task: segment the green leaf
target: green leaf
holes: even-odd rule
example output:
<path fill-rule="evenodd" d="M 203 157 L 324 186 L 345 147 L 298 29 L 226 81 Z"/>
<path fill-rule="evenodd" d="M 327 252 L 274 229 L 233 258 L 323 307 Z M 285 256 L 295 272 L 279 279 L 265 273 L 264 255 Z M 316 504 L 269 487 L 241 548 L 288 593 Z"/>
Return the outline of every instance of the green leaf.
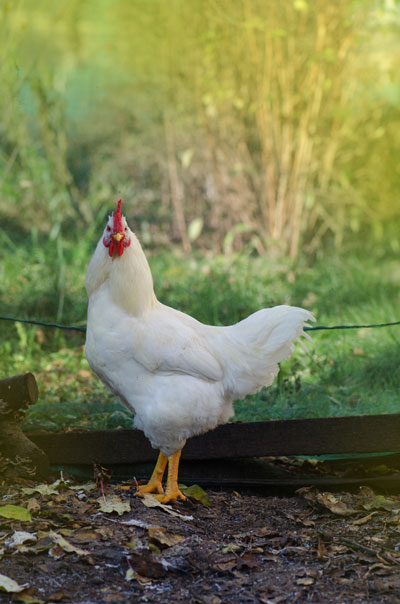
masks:
<path fill-rule="evenodd" d="M 200 486 L 195 484 L 189 487 L 179 486 L 184 495 L 194 499 L 201 503 L 205 506 L 211 506 L 211 501 L 208 495 Z"/>
<path fill-rule="evenodd" d="M 377 495 L 361 505 L 366 511 L 376 510 L 380 510 L 391 511 L 400 509 L 400 503 L 398 500 L 386 498 L 385 496 L 381 495 Z"/>
<path fill-rule="evenodd" d="M 18 506 L 7 504 L 7 505 L 0 507 L 0 516 L 7 518 L 23 521 L 31 521 L 31 515 L 29 511 L 25 508 Z"/>

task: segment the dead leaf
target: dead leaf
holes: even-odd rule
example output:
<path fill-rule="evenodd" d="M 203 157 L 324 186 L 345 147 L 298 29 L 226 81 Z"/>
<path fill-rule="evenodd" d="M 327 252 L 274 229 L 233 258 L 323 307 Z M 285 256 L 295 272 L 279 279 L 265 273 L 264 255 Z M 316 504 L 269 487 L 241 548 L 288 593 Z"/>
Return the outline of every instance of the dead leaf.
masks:
<path fill-rule="evenodd" d="M 45 601 L 36 597 L 36 588 L 31 588 L 18 593 L 15 597 L 14 595 L 14 600 L 21 602 L 25 604 L 45 604 Z"/>
<path fill-rule="evenodd" d="M 81 543 L 90 543 L 94 541 L 100 541 L 101 537 L 100 533 L 96 531 L 88 529 L 82 529 L 72 534 L 73 538 Z"/>
<path fill-rule="evenodd" d="M 48 601 L 53 602 L 58 602 L 64 599 L 69 599 L 69 597 L 62 589 L 58 589 L 49 596 Z"/>
<path fill-rule="evenodd" d="M 91 491 L 95 489 L 97 487 L 96 486 L 95 482 L 91 481 L 82 485 L 74 485 L 69 486 L 69 489 L 76 491 Z"/>
<path fill-rule="evenodd" d="M 57 544 L 55 544 L 49 548 L 49 553 L 48 555 L 52 558 L 57 560 L 65 556 L 65 552 L 61 546 Z"/>
<path fill-rule="evenodd" d="M 0 591 L 4 591 L 8 593 L 17 593 L 23 591 L 28 585 L 29 584 L 19 585 L 17 582 L 10 578 L 2 574 L 0 574 Z"/>
<path fill-rule="evenodd" d="M 234 553 L 243 549 L 243 546 L 233 543 L 231 543 L 226 546 L 223 547 L 221 551 L 225 554 L 226 553 Z"/>
<path fill-rule="evenodd" d="M 35 493 L 39 493 L 43 496 L 49 496 L 53 495 L 58 494 L 58 490 L 51 485 L 44 484 L 40 484 L 35 487 L 29 488 L 26 487 L 21 489 L 22 493 L 25 494 L 30 495 Z"/>
<path fill-rule="evenodd" d="M 120 497 L 116 495 L 109 495 L 104 498 L 102 497 L 97 500 L 100 510 L 105 513 L 111 513 L 116 512 L 120 516 L 127 512 L 131 511 L 131 507 L 129 501 L 122 501 Z"/>
<path fill-rule="evenodd" d="M 250 552 L 245 552 L 238 558 L 237 563 L 237 567 L 239 570 L 244 567 L 250 568 L 255 568 L 259 566 L 260 562 L 257 556 L 256 556 Z"/>
<path fill-rule="evenodd" d="M 31 533 L 23 531 L 15 531 L 12 536 L 5 540 L 5 544 L 6 544 L 8 548 L 14 548 L 25 543 L 29 541 L 36 542 L 37 538 L 36 533 Z"/>
<path fill-rule="evenodd" d="M 51 539 L 55 545 L 59 546 L 63 550 L 68 553 L 75 553 L 81 556 L 87 556 L 90 552 L 79 548 L 75 546 L 70 543 L 63 537 L 59 534 L 51 530 L 48 535 Z"/>
<path fill-rule="evenodd" d="M 126 572 L 125 574 L 125 578 L 128 582 L 133 580 L 135 577 L 135 572 L 133 568 L 129 567 Z"/>
<path fill-rule="evenodd" d="M 35 514 L 36 513 L 40 511 L 40 505 L 39 501 L 35 498 L 30 498 L 27 502 L 27 508 L 30 512 Z"/>
<path fill-rule="evenodd" d="M 238 558 L 233 554 L 225 554 L 216 558 L 213 564 L 213 568 L 218 571 L 225 572 L 230 571 L 236 567 Z"/>
<path fill-rule="evenodd" d="M 152 494 L 144 493 L 139 499 L 145 506 L 150 508 L 157 507 L 162 509 L 171 515 L 179 518 L 185 521 L 189 521 L 193 520 L 193 516 L 184 515 L 174 510 L 169 506 L 158 501 Z"/>
<path fill-rule="evenodd" d="M 311 577 L 304 577 L 296 580 L 296 582 L 298 585 L 302 585 L 307 586 L 312 585 L 315 581 L 315 579 Z"/>
<path fill-rule="evenodd" d="M 161 547 L 171 547 L 180 543 L 185 539 L 183 536 L 170 532 L 165 529 L 161 527 L 152 527 L 148 529 L 149 539 L 154 542 Z"/>
<path fill-rule="evenodd" d="M 318 543 L 317 550 L 318 558 L 323 558 L 327 556 L 327 552 L 328 553 L 325 545 L 321 538 L 318 539 Z"/>
<path fill-rule="evenodd" d="M 164 567 L 149 550 L 143 550 L 139 552 L 135 551 L 129 554 L 129 560 L 131 565 L 136 572 L 140 575 L 144 577 L 161 578 L 165 576 L 167 571 Z"/>
<path fill-rule="evenodd" d="M 370 519 L 375 515 L 379 513 L 378 511 L 374 511 L 369 514 L 368 515 L 356 520 L 354 520 L 352 524 L 356 526 L 361 526 L 369 522 Z"/>
<path fill-rule="evenodd" d="M 349 507 L 343 502 L 331 493 L 327 492 L 322 492 L 316 494 L 316 501 L 327 508 L 336 515 L 345 516 L 356 514 L 357 512 L 356 510 Z"/>
<path fill-rule="evenodd" d="M 316 503 L 325 507 L 335 514 L 342 516 L 347 516 L 358 513 L 357 511 L 349 507 L 334 495 L 328 492 L 320 492 L 311 487 L 305 487 L 297 490 L 297 493 L 305 498 L 306 500 L 315 505 Z"/>

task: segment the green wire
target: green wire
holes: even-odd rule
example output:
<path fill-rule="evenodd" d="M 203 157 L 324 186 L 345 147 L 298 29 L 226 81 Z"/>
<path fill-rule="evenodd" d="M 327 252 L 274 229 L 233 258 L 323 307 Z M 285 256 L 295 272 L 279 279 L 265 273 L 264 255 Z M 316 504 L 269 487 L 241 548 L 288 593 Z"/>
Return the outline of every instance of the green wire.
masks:
<path fill-rule="evenodd" d="M 338 330 L 348 329 L 377 328 L 400 325 L 400 320 L 395 322 L 363 325 L 342 325 L 328 326 L 304 327 L 304 331 Z M 0 316 L 0 320 L 10 321 L 55 328 L 59 329 L 72 330 L 83 332 L 86 332 L 86 327 L 64 325 L 56 323 L 51 323 L 34 320 L 23 319 L 7 316 Z"/>
<path fill-rule="evenodd" d="M 31 320 L 23 319 L 7 316 L 0 316 L 0 320 L 4 320 L 8 321 L 25 323 L 29 324 L 55 328 L 60 329 L 73 330 L 77 331 L 86 332 L 86 327 L 73 326 L 69 326 L 56 323 L 49 323 L 35 320 Z"/>
<path fill-rule="evenodd" d="M 346 325 L 326 326 L 304 327 L 304 331 L 308 331 L 331 330 L 349 329 L 374 328 L 378 328 L 391 326 L 400 325 L 400 320 L 395 322 L 383 323 L 378 324 L 358 325 Z"/>

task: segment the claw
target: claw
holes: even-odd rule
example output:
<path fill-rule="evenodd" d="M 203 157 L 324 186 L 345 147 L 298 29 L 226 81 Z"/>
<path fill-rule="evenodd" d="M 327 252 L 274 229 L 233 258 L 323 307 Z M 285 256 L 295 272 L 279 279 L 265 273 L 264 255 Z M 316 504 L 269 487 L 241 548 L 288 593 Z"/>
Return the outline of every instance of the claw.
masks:
<path fill-rule="evenodd" d="M 181 449 L 173 454 L 169 459 L 164 454 L 160 453 L 152 475 L 148 483 L 142 486 L 138 486 L 135 495 L 141 497 L 146 493 L 157 493 L 153 496 L 162 503 L 175 503 L 179 499 L 184 502 L 187 499 L 178 487 L 178 471 Z M 167 463 L 168 461 L 168 474 L 165 492 L 162 486 L 162 479 Z"/>
<path fill-rule="evenodd" d="M 162 486 L 161 481 L 157 482 L 153 482 L 150 480 L 146 485 L 138 486 L 136 491 L 135 496 L 143 496 L 143 494 L 148 493 L 154 493 L 163 494 L 164 490 Z"/>
<path fill-rule="evenodd" d="M 137 496 L 143 496 L 144 493 L 154 493 L 163 494 L 164 490 L 162 486 L 162 479 L 168 460 L 166 456 L 160 453 L 158 457 L 157 462 L 152 475 L 149 481 L 146 485 L 141 486 L 137 486 L 137 492 L 134 494 Z"/>
<path fill-rule="evenodd" d="M 178 487 L 174 488 L 171 488 L 169 491 L 168 488 L 164 494 L 154 495 L 154 496 L 159 502 L 164 504 L 169 503 L 175 503 L 179 498 L 182 502 L 187 500 L 186 496 L 182 493 Z"/>

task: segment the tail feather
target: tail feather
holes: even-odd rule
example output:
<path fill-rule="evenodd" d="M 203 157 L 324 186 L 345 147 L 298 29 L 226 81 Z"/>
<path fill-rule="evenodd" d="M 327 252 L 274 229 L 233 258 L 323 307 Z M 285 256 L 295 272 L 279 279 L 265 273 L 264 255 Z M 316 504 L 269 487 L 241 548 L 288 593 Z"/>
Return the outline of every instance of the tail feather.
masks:
<path fill-rule="evenodd" d="M 278 363 L 288 358 L 295 348 L 293 342 L 303 336 L 308 340 L 312 340 L 304 331 L 305 321 L 316 321 L 312 313 L 304 309 L 285 305 L 260 310 L 237 324 L 229 328 L 232 342 L 228 352 L 230 358 L 227 364 L 227 373 L 226 386 L 232 398 L 239 398 L 251 393 L 257 392 L 261 387 L 271 385 L 279 371 Z"/>

